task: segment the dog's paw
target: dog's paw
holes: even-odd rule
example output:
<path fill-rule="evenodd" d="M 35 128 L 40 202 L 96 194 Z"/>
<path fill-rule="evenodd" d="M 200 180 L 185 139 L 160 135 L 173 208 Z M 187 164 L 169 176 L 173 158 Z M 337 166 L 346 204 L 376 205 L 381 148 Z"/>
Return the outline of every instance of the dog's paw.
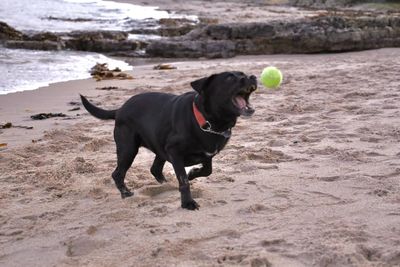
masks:
<path fill-rule="evenodd" d="M 202 167 L 200 168 L 193 168 L 189 171 L 188 176 L 188 180 L 192 180 L 199 177 L 206 177 L 212 174 L 212 170 L 207 168 Z"/>
<path fill-rule="evenodd" d="M 163 184 L 161 183 L 166 183 L 167 181 L 165 177 L 163 176 L 165 175 L 160 175 L 162 176 L 155 176 L 156 179 L 158 183 Z"/>
<path fill-rule="evenodd" d="M 130 197 L 134 195 L 135 194 L 128 189 L 124 189 L 126 190 L 121 190 L 121 198 L 123 199 L 127 197 Z"/>
<path fill-rule="evenodd" d="M 190 181 L 198 177 L 198 175 L 200 168 L 194 168 L 190 170 L 188 174 L 188 180 L 190 180 Z"/>
<path fill-rule="evenodd" d="M 192 199 L 191 200 L 183 202 L 182 201 L 181 207 L 185 209 L 192 210 L 198 210 L 200 206 L 197 202 Z"/>
<path fill-rule="evenodd" d="M 196 178 L 203 176 L 208 176 L 208 174 L 204 172 L 204 169 L 202 168 L 194 168 L 190 170 L 188 174 L 188 180 L 190 180 L 190 181 Z"/>

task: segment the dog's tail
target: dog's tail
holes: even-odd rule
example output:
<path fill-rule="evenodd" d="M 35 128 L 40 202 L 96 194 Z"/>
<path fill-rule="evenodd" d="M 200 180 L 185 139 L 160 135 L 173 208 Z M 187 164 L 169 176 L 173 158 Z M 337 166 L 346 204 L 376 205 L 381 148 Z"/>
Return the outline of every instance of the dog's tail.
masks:
<path fill-rule="evenodd" d="M 97 107 L 88 101 L 84 96 L 80 95 L 81 99 L 83 105 L 90 114 L 97 118 L 105 120 L 115 119 L 116 114 L 116 110 L 105 110 L 98 107 Z"/>

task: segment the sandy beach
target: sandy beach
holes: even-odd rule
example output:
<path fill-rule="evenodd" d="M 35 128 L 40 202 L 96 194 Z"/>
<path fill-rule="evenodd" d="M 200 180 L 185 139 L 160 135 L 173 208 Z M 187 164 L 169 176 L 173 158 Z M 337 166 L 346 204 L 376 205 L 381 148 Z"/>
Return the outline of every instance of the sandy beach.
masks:
<path fill-rule="evenodd" d="M 91 79 L 56 84 L 37 90 L 0 96 L 0 123 L 34 126 L 33 130 L 14 128 L 0 130 L 0 142 L 9 144 L 0 153 L 0 266 L 400 266 L 400 120 L 398 67 L 400 49 L 383 49 L 362 52 L 320 55 L 294 55 L 250 56 L 228 59 L 170 62 L 177 70 L 153 70 L 153 65 L 138 66 L 129 72 L 135 79 L 122 81 L 114 80 L 97 82 Z M 281 69 L 285 78 L 280 90 L 267 90 L 260 85 L 251 100 L 256 112 L 251 119 L 239 119 L 228 147 L 214 158 L 214 172 L 210 177 L 197 179 L 192 184 L 194 198 L 202 207 L 194 212 L 181 209 L 176 179 L 169 163 L 165 170 L 168 183 L 159 186 L 149 171 L 154 156 L 142 148 L 125 181 L 136 192 L 134 197 L 122 200 L 111 179 L 116 160 L 112 121 L 98 121 L 83 110 L 69 111 L 81 93 L 104 108 L 116 108 L 132 95 L 149 91 L 159 91 L 179 94 L 190 90 L 190 81 L 221 71 L 238 70 L 257 76 L 266 65 L 275 65 Z M 69 117 L 32 121 L 28 116 L 41 112 L 63 112 Z M 117 87 L 112 90 L 95 89 L 109 86 Z"/>

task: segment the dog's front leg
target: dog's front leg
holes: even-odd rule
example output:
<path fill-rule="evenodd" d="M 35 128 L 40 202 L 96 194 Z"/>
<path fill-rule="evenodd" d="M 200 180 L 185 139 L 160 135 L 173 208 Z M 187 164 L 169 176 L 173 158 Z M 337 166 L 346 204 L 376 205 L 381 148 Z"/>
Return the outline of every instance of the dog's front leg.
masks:
<path fill-rule="evenodd" d="M 200 208 L 196 201 L 194 201 L 191 194 L 189 181 L 184 166 L 184 160 L 180 154 L 180 153 L 173 149 L 172 148 L 169 152 L 170 159 L 177 177 L 179 184 L 179 190 L 181 194 L 181 207 L 186 209 L 193 210 Z"/>
<path fill-rule="evenodd" d="M 190 170 L 188 177 L 189 180 L 192 180 L 198 177 L 206 177 L 212 174 L 212 159 L 211 157 L 207 159 L 202 163 L 202 167 L 198 168 L 196 167 Z"/>

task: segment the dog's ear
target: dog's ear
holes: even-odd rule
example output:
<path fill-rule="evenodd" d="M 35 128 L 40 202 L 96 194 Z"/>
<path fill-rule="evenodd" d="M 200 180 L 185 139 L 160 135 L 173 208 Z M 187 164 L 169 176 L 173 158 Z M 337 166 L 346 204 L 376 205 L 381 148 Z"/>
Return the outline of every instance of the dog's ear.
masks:
<path fill-rule="evenodd" d="M 214 80 L 215 75 L 211 75 L 211 76 L 199 79 L 192 82 L 191 83 L 192 88 L 197 91 L 200 95 L 203 95 L 205 91 L 205 90 L 209 84 L 212 80 L 213 78 Z"/>

